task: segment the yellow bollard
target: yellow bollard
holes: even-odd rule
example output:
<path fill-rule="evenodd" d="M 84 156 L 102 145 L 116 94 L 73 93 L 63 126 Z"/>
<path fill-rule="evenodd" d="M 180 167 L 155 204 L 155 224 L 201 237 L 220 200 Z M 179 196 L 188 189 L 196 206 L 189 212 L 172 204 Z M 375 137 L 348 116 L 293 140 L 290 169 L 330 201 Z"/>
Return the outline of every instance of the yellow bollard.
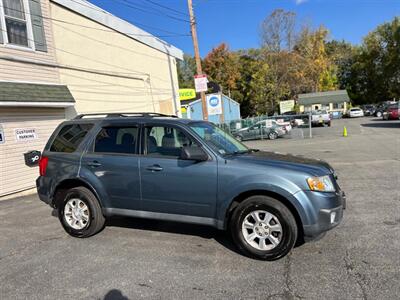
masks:
<path fill-rule="evenodd" d="M 347 135 L 347 130 L 346 126 L 344 126 L 343 131 L 343 137 L 347 137 L 348 133 Z"/>

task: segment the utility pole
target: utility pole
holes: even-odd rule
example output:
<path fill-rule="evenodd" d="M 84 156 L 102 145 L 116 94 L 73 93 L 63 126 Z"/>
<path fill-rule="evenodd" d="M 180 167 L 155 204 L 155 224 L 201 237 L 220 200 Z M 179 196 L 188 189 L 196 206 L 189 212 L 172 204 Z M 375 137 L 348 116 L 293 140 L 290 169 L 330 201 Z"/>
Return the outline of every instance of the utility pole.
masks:
<path fill-rule="evenodd" d="M 196 27 L 196 23 L 194 15 L 193 8 L 192 0 L 188 0 L 188 5 L 190 20 L 191 32 L 193 41 L 195 58 L 197 70 L 197 75 L 201 75 L 203 74 L 202 69 L 198 43 Z M 203 113 L 203 118 L 204 120 L 208 120 L 208 113 L 207 108 L 206 97 L 205 92 L 201 92 L 202 109 Z"/>

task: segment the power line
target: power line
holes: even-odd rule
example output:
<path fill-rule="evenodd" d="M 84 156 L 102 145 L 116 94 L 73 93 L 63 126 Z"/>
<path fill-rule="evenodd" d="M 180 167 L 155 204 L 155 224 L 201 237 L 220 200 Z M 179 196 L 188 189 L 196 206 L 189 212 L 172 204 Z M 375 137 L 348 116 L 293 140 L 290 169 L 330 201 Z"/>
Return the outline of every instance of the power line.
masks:
<path fill-rule="evenodd" d="M 63 52 L 86 60 L 106 65 L 123 70 L 130 71 L 128 72 L 115 72 L 106 70 L 94 69 L 85 69 L 89 72 L 96 72 L 109 73 L 109 75 L 120 76 L 126 76 L 130 74 L 139 75 L 156 78 L 160 80 L 161 81 L 167 82 L 166 80 L 148 73 L 136 71 L 133 71 L 130 69 L 115 65 L 111 64 L 91 58 L 78 54 L 62 49 L 48 45 L 46 46 L 49 47 L 49 48 Z M 29 41 L 30 41 L 34 43 L 36 42 L 34 40 L 22 35 L 14 34 L 14 35 L 25 38 Z M 77 68 L 81 68 L 79 67 L 73 66 L 69 66 L 65 65 L 60 67 Z M 44 63 L 48 63 L 50 62 L 46 61 L 37 60 L 39 62 Z M 0 31 L 7 32 L 6 30 L 0 29 Z M 85 71 L 85 70 L 81 70 L 81 71 Z"/>
<path fill-rule="evenodd" d="M 97 39 L 92 37 L 65 27 L 59 24 L 54 24 L 54 25 L 62 28 L 67 31 L 71 32 L 75 34 L 90 40 L 112 47 L 127 51 L 135 54 L 139 54 L 140 55 L 149 57 L 154 59 L 165 60 L 164 58 L 158 57 L 148 54 L 132 50 L 132 48 L 130 48 L 114 45 L 116 44 L 111 44 L 102 40 Z"/>
<path fill-rule="evenodd" d="M 186 13 L 172 8 L 161 4 L 151 0 L 145 0 L 145 1 L 157 6 L 161 7 L 170 11 L 174 12 L 178 14 L 184 15 L 184 16 L 188 17 L 190 16 Z"/>
<path fill-rule="evenodd" d="M 149 10 L 146 8 L 142 8 L 139 6 L 138 8 L 138 4 L 133 4 L 133 3 L 126 0 L 113 0 L 115 1 L 119 3 L 119 4 L 145 13 L 150 14 L 156 15 L 172 19 L 178 21 L 183 22 L 190 23 L 190 20 L 185 19 L 167 14 L 164 13 L 159 10 Z"/>
<path fill-rule="evenodd" d="M 131 72 L 115 72 L 107 70 L 93 69 L 86 69 L 86 71 L 95 72 L 109 73 L 109 75 L 120 76 L 126 76 L 130 74 L 136 75 L 149 76 L 149 74 L 143 72 L 133 71 L 129 69 L 123 68 L 119 66 L 111 64 L 109 64 L 103 61 L 99 61 L 88 57 L 77 54 L 72 52 L 47 45 L 47 47 L 78 57 L 94 62 L 101 64 L 103 64 L 114 67 L 114 68 L 118 68 L 122 70 L 127 70 Z M 14 35 L 19 36 L 27 39 L 28 41 L 35 42 L 33 39 L 30 39 L 25 36 L 24 36 L 16 34 Z M 49 64 L 49 61 L 37 60 L 38 62 L 46 64 Z M 64 67 L 77 68 L 79 67 L 77 67 L 65 65 Z M 0 31 L 7 32 L 6 30 L 0 29 Z"/>
<path fill-rule="evenodd" d="M 159 37 L 157 38 L 169 37 L 173 37 L 190 36 L 190 34 L 181 33 L 177 33 L 159 28 L 151 26 L 141 23 L 134 21 L 138 24 L 144 27 L 152 28 L 152 29 L 164 32 L 170 35 L 162 35 L 146 34 L 142 34 L 123 32 L 113 30 L 98 28 L 90 26 L 75 23 L 64 20 L 48 17 L 41 15 L 34 14 L 21 10 L 10 8 L 6 9 L 14 11 L 19 12 L 44 19 L 49 20 L 60 22 L 84 28 L 87 28 L 100 31 L 110 32 L 118 34 L 122 34 L 130 36 Z M 82 5 L 95 10 L 106 14 L 106 12 L 102 10 L 96 9 L 93 7 L 82 4 Z M 0 5 L 0 8 L 3 8 L 5 6 Z M 106 25 L 102 25 L 106 27 Z M 125 19 L 120 18 L 123 20 Z M 74 0 L 69 0 L 72 1 Z"/>

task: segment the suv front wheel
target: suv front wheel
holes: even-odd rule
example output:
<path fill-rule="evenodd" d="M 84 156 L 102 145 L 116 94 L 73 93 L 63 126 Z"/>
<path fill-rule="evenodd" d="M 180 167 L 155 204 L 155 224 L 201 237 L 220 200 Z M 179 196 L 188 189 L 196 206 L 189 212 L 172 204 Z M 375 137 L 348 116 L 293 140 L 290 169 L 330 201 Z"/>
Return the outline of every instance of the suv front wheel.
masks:
<path fill-rule="evenodd" d="M 230 224 L 230 228 L 234 242 L 243 253 L 251 257 L 264 260 L 275 260 L 283 257 L 291 251 L 297 239 L 298 231 L 296 222 L 294 216 L 286 206 L 276 199 L 269 197 L 268 196 L 252 196 L 240 203 L 233 213 Z"/>
<path fill-rule="evenodd" d="M 58 215 L 61 223 L 66 232 L 72 236 L 82 238 L 91 236 L 97 233 L 103 229 L 105 223 L 105 219 L 98 201 L 94 194 L 88 189 L 84 187 L 76 187 L 69 190 L 66 194 L 62 202 L 58 207 Z"/>

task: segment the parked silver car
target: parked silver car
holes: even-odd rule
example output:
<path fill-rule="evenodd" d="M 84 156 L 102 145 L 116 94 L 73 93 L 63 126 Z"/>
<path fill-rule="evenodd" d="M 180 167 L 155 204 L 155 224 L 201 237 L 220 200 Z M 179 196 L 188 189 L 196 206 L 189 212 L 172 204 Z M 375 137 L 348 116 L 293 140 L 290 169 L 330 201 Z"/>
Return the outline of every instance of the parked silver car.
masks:
<path fill-rule="evenodd" d="M 270 126 L 264 121 L 260 121 L 253 125 L 252 126 L 243 128 L 234 133 L 235 138 L 240 141 L 247 140 L 264 139 L 268 139 L 273 140 L 277 138 L 286 134 L 285 128 L 276 124 L 276 122 Z"/>

